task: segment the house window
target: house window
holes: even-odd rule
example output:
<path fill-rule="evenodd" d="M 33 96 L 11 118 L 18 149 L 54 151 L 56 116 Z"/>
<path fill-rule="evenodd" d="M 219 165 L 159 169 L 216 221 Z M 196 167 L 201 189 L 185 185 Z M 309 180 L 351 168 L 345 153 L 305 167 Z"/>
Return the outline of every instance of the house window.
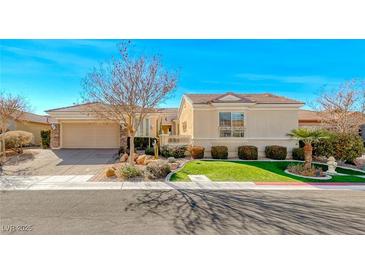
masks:
<path fill-rule="evenodd" d="M 187 123 L 185 120 L 182 124 L 182 129 L 184 133 L 187 131 Z"/>
<path fill-rule="evenodd" d="M 244 137 L 244 113 L 242 112 L 220 112 L 219 115 L 219 131 L 220 137 Z"/>

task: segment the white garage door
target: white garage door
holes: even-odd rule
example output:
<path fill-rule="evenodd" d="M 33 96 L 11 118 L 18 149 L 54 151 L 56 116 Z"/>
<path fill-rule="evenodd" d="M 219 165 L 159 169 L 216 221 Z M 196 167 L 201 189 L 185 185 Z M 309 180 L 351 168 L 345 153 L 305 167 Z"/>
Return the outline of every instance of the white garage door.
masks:
<path fill-rule="evenodd" d="M 62 147 L 65 148 L 118 148 L 120 143 L 119 128 L 119 124 L 109 123 L 62 123 Z"/>

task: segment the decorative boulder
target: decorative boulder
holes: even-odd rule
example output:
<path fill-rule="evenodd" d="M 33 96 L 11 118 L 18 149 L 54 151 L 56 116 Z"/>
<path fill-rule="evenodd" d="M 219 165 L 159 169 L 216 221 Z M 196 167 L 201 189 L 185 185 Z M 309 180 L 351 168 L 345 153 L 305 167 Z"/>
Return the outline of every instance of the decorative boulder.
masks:
<path fill-rule="evenodd" d="M 106 171 L 106 177 L 114 177 L 116 175 L 115 172 L 115 168 L 108 168 Z"/>
<path fill-rule="evenodd" d="M 134 162 L 136 162 L 137 158 L 138 160 L 139 154 L 135 153 L 133 154 L 134 156 Z"/>
<path fill-rule="evenodd" d="M 146 155 L 140 155 L 136 160 L 136 164 L 139 165 L 144 165 L 145 162 L 147 157 Z"/>
<path fill-rule="evenodd" d="M 120 162 L 126 162 L 128 159 L 128 155 L 129 154 L 125 153 L 120 157 Z"/>
<path fill-rule="evenodd" d="M 356 158 L 354 161 L 355 164 L 358 168 L 363 169 L 365 170 L 365 157 L 359 157 L 361 158 Z"/>

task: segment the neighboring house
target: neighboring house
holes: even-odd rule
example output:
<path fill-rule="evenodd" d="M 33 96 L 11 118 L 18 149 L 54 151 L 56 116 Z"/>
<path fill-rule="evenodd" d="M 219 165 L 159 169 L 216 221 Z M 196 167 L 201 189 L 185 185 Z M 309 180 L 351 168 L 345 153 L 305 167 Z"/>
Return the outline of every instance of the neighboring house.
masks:
<path fill-rule="evenodd" d="M 298 112 L 303 103 L 298 101 L 270 94 L 250 94 L 226 93 L 224 94 L 187 94 L 183 96 L 179 109 L 158 109 L 148 114 L 137 133 L 137 136 L 154 137 L 159 137 L 161 145 L 168 144 L 172 145 L 183 144 L 203 145 L 206 149 L 206 156 L 210 155 L 210 149 L 212 145 L 226 145 L 229 149 L 229 157 L 237 157 L 237 147 L 241 145 L 254 145 L 258 147 L 261 156 L 266 145 L 282 145 L 287 147 L 290 153 L 292 148 L 297 146 L 297 142 L 286 135 L 292 130 L 298 127 Z M 77 105 L 68 107 L 50 110 L 46 112 L 58 122 L 52 125 L 52 148 L 115 148 L 126 144 L 126 135 L 119 124 L 94 118 L 86 113 L 87 105 Z"/>
<path fill-rule="evenodd" d="M 126 144 L 127 140 L 127 136 L 125 132 L 121 127 L 119 123 L 100 119 L 93 117 L 89 111 L 88 104 L 81 104 L 67 107 L 49 110 L 46 112 L 58 122 L 52 125 L 51 146 L 53 148 L 118 148 Z M 138 129 L 135 137 L 157 137 L 164 132 L 167 134 L 176 134 L 176 120 L 175 122 L 177 108 L 160 108 L 148 113 Z"/>
<path fill-rule="evenodd" d="M 299 110 L 299 127 L 304 127 L 313 129 L 324 128 L 324 126 L 322 123 L 322 118 L 319 112 L 307 110 Z M 365 124 L 364 124 L 359 127 L 359 134 L 363 139 L 365 143 Z M 364 117 L 364 121 L 365 123 L 365 119 Z"/>
<path fill-rule="evenodd" d="M 41 145 L 41 135 L 40 135 L 42 130 L 51 130 L 51 124 L 57 122 L 50 117 L 45 115 L 39 115 L 27 112 L 25 112 L 20 116 L 16 118 L 18 119 L 11 120 L 9 125 L 8 130 L 20 130 L 29 132 L 33 134 L 33 139 L 31 143 L 32 145 L 36 145 L 37 146 Z"/>
<path fill-rule="evenodd" d="M 299 127 L 311 128 L 314 129 L 322 127 L 322 120 L 320 116 L 317 111 L 303 110 L 299 110 L 298 114 L 299 118 L 298 123 L 299 123 Z"/>

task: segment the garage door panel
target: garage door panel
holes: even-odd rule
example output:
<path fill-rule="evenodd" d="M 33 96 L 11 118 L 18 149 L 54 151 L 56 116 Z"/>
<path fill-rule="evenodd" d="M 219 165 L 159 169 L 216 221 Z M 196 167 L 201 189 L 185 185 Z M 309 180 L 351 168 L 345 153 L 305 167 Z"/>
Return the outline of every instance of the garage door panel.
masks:
<path fill-rule="evenodd" d="M 65 148 L 119 148 L 119 125 L 110 123 L 63 123 L 62 126 L 62 147 Z"/>

